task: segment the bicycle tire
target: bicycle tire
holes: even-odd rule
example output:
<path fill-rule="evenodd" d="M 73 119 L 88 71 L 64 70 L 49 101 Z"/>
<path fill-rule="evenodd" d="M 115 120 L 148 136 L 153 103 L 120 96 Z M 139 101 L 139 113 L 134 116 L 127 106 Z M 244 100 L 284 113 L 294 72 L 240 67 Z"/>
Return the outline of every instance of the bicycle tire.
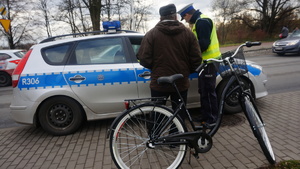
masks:
<path fill-rule="evenodd" d="M 266 132 L 265 129 L 264 125 L 260 116 L 257 108 L 252 97 L 248 93 L 244 93 L 242 96 L 241 103 L 243 109 L 249 122 L 251 128 L 253 132 L 255 137 L 256 137 L 263 152 L 270 164 L 275 164 L 276 162 L 274 153 L 270 142 Z"/>
<path fill-rule="evenodd" d="M 114 162 L 117 167 L 122 169 L 131 168 L 140 168 L 138 169 L 147 168 L 178 168 L 181 164 L 185 157 L 187 148 L 186 144 L 174 146 L 170 145 L 153 145 L 148 142 L 151 138 L 155 137 L 155 131 L 165 123 L 168 117 L 173 115 L 171 110 L 165 106 L 149 104 L 143 104 L 134 107 L 126 111 L 115 120 L 110 134 L 110 151 Z M 177 130 L 180 132 L 187 132 L 186 128 L 183 122 L 179 118 L 175 117 L 172 121 L 172 127 L 176 126 Z M 169 134 L 171 128 L 168 126 L 160 136 L 165 136 Z"/>

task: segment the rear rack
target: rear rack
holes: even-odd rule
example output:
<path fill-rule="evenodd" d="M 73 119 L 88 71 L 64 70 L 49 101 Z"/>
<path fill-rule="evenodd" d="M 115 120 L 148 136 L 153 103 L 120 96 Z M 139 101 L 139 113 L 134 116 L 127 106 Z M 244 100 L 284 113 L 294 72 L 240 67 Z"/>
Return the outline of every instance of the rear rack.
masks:
<path fill-rule="evenodd" d="M 128 30 L 118 30 L 116 31 L 97 31 L 87 32 L 79 33 L 67 34 L 61 35 L 50 37 L 41 41 L 40 43 L 44 43 L 53 41 L 61 39 L 66 38 L 69 36 L 73 36 L 70 38 L 81 37 L 91 35 L 109 34 L 126 33 L 137 33 L 139 32 Z"/>

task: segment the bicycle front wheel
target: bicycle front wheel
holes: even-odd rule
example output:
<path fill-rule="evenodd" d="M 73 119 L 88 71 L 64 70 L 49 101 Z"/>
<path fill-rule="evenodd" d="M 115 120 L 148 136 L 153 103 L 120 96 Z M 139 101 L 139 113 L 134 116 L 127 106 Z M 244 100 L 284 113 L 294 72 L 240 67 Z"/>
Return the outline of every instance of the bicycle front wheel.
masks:
<path fill-rule="evenodd" d="M 249 122 L 252 130 L 260 145 L 260 148 L 261 146 L 263 152 L 270 164 L 275 164 L 275 156 L 271 145 L 269 139 L 265 130 L 265 128 L 260 116 L 257 108 L 253 101 L 253 100 L 250 95 L 245 93 L 242 97 L 243 97 L 242 102 L 241 104 Z"/>
<path fill-rule="evenodd" d="M 112 128 L 110 135 L 110 149 L 113 160 L 115 164 L 118 168 L 126 169 L 128 168 L 132 169 L 137 168 L 141 169 L 144 168 L 178 168 L 181 164 L 185 156 L 187 147 L 185 144 L 179 145 L 163 144 L 157 145 L 150 140 L 156 137 L 163 136 L 175 133 L 182 133 L 187 131 L 182 121 L 176 117 L 172 121 L 170 125 L 163 130 L 161 129 L 168 119 L 173 115 L 171 110 L 164 106 L 156 105 L 143 104 L 130 109 L 117 118 Z M 160 129 L 163 132 L 159 132 Z"/>

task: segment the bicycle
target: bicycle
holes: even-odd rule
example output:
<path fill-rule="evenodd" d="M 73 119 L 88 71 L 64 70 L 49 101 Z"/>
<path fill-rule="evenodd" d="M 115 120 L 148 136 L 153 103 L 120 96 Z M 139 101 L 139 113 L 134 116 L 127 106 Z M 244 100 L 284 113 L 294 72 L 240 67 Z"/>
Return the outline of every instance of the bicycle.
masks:
<path fill-rule="evenodd" d="M 254 134 L 257 138 L 262 149 L 269 162 L 275 164 L 275 157 L 271 146 L 265 131 L 263 123 L 253 99 L 248 89 L 244 91 L 242 82 L 239 77 L 243 74 L 247 73 L 247 68 L 238 64 L 241 59 L 234 58 L 240 50 L 244 46 L 250 47 L 256 45 L 261 45 L 257 42 L 247 42 L 244 44 L 240 45 L 232 55 L 219 60 L 215 59 L 205 60 L 196 70 L 200 75 L 206 64 L 215 63 L 218 68 L 227 68 L 222 72 L 225 78 L 231 77 L 222 94 L 219 106 L 219 115 L 216 125 L 212 126 L 203 122 L 199 127 L 195 125 L 177 88 L 175 81 L 183 77 L 180 73 L 171 76 L 158 78 L 158 83 L 167 83 L 172 84 L 180 98 L 180 102 L 174 111 L 167 106 L 159 104 L 162 100 L 169 101 L 165 98 L 153 98 L 131 99 L 125 100 L 127 109 L 113 121 L 108 133 L 111 153 L 113 161 L 118 168 L 148 168 L 178 168 L 185 158 L 188 146 L 193 157 L 199 158 L 198 154 L 207 152 L 212 148 L 213 142 L 212 138 L 219 128 L 221 123 L 224 100 L 233 92 L 238 91 L 240 94 L 239 99 Z M 187 126 L 181 119 L 179 115 L 180 110 L 186 115 L 191 129 L 188 130 Z M 237 86 L 230 91 L 228 87 L 237 81 Z"/>
<path fill-rule="evenodd" d="M 223 114 L 224 104 L 228 97 L 232 97 L 233 92 L 238 99 L 244 113 L 249 123 L 251 128 L 254 135 L 257 139 L 263 152 L 270 164 L 276 164 L 275 156 L 266 132 L 264 127 L 266 123 L 264 123 L 257 107 L 251 93 L 251 89 L 246 87 L 243 82 L 242 77 L 248 75 L 248 70 L 243 50 L 244 46 L 248 47 L 257 46 L 261 44 L 260 42 L 247 42 L 242 44 L 234 51 L 230 51 L 222 54 L 222 59 L 210 59 L 206 60 L 203 64 L 198 67 L 196 71 L 201 73 L 201 72 L 210 62 L 214 64 L 218 71 L 220 75 L 226 82 L 224 89 L 222 93 L 219 97 L 219 107 L 217 120 L 215 126 L 211 128 L 207 133 L 212 136 L 217 132 L 221 124 Z"/>

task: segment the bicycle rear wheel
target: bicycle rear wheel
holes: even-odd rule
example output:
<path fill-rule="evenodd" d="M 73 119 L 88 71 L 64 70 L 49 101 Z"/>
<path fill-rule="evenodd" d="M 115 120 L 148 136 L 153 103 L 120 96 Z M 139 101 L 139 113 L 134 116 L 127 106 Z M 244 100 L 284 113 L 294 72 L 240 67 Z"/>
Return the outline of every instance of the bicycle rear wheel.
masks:
<path fill-rule="evenodd" d="M 132 169 L 137 168 L 178 168 L 184 159 L 186 153 L 187 145 L 184 144 L 180 145 L 175 145 L 165 144 L 155 145 L 151 140 L 156 137 L 160 129 L 173 114 L 171 110 L 164 106 L 153 105 L 147 104 L 143 104 L 130 109 L 117 118 L 114 123 L 110 135 L 110 149 L 113 160 L 116 166 L 123 169 L 130 168 Z M 170 124 L 159 136 L 165 136 L 170 134 L 170 132 L 175 133 L 182 133 L 187 131 L 181 120 L 175 117 Z"/>
<path fill-rule="evenodd" d="M 269 139 L 265 130 L 264 123 L 263 123 L 258 111 L 258 110 L 252 98 L 248 93 L 244 93 L 242 97 L 244 98 L 239 100 L 243 100 L 241 102 L 241 104 L 244 111 L 250 124 L 251 128 L 261 147 L 263 152 L 270 164 L 275 164 L 276 160 L 275 161 L 275 156 L 271 145 Z"/>

